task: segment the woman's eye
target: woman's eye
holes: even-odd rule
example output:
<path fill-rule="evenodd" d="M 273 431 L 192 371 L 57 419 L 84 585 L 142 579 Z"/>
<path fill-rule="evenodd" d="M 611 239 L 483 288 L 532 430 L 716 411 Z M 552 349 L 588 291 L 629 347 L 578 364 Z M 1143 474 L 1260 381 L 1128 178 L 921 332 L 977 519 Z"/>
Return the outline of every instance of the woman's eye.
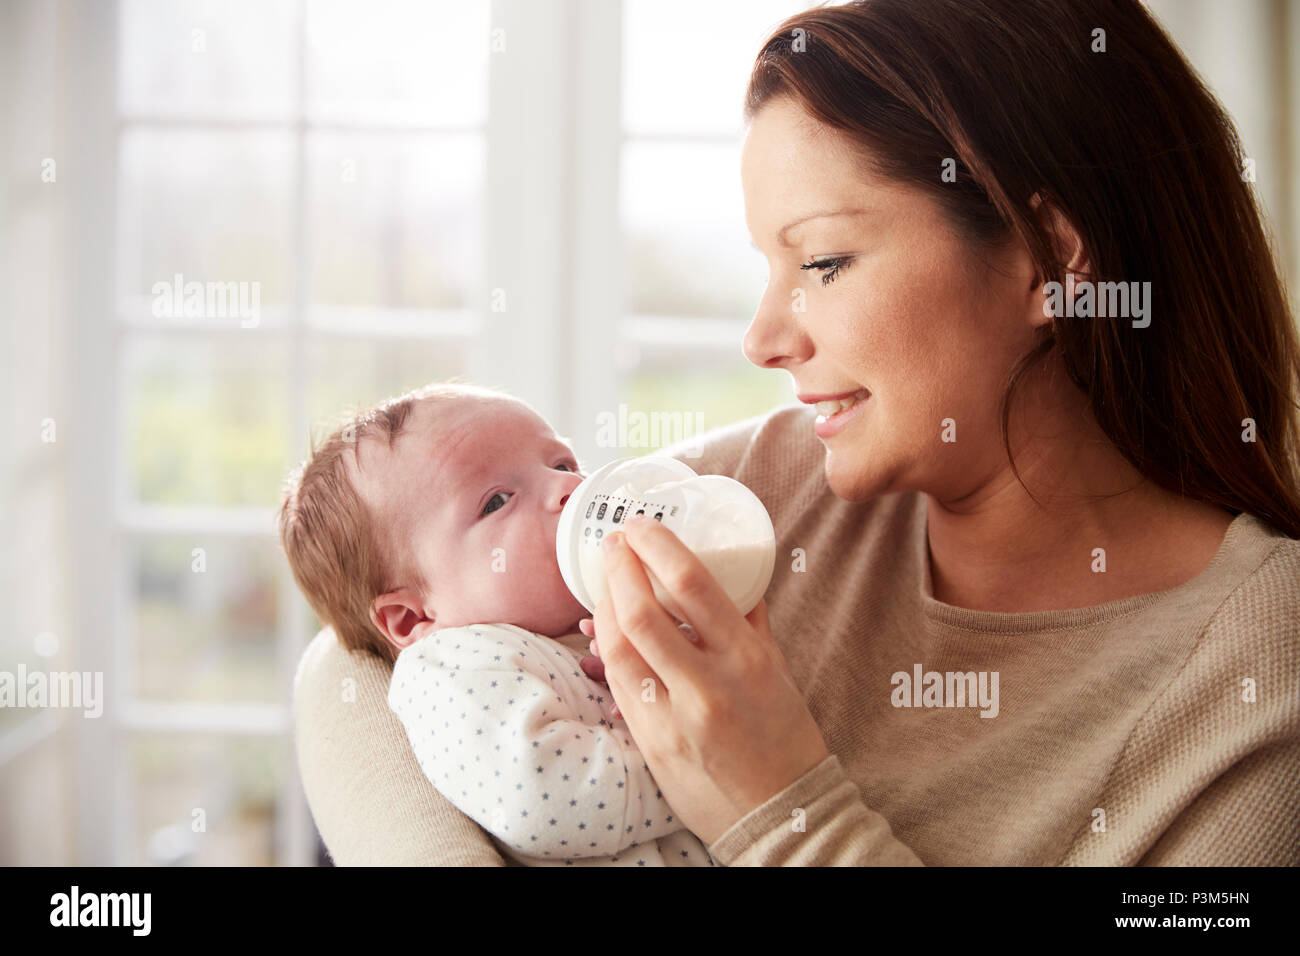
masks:
<path fill-rule="evenodd" d="M 841 270 L 848 268 L 852 260 L 848 257 L 835 257 L 826 259 L 816 260 L 800 266 L 802 270 L 816 269 L 822 272 L 821 282 L 823 286 L 833 282 Z"/>
<path fill-rule="evenodd" d="M 485 506 L 481 516 L 485 516 L 499 509 L 492 507 L 492 503 L 498 499 L 502 499 L 502 503 L 500 507 L 504 507 L 505 500 L 509 493 L 502 492 L 498 492 L 489 499 Z"/>

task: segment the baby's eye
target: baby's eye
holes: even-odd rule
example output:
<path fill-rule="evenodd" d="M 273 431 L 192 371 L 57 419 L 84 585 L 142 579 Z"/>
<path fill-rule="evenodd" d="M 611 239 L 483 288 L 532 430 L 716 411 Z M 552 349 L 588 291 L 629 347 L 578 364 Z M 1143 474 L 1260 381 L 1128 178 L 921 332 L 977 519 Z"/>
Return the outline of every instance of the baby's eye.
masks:
<path fill-rule="evenodd" d="M 492 503 L 498 499 L 503 499 L 502 503 L 500 507 L 504 507 L 505 499 L 509 493 L 502 492 L 498 492 L 491 497 L 485 506 L 481 516 L 485 516 L 499 509 L 492 507 Z"/>
<path fill-rule="evenodd" d="M 571 471 L 577 471 L 578 469 L 576 463 L 562 462 L 555 466 L 557 468 L 564 467 Z"/>

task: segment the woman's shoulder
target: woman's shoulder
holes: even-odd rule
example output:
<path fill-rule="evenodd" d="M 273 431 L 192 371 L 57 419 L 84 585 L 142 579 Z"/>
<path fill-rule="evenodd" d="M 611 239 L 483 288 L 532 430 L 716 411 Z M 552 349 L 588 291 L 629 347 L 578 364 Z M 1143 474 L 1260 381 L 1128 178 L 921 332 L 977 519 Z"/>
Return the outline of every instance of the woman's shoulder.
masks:
<path fill-rule="evenodd" d="M 758 457 L 768 460 L 784 461 L 789 458 L 804 458 L 821 453 L 821 447 L 811 427 L 815 412 L 810 406 L 784 405 L 754 416 L 713 428 L 670 445 L 657 454 L 682 460 L 700 473 L 733 475 L 745 461 Z"/>
<path fill-rule="evenodd" d="M 1236 570 L 1234 585 L 1208 623 L 1202 644 L 1215 645 L 1211 638 L 1217 635 L 1224 646 L 1234 648 L 1248 659 L 1275 659 L 1290 665 L 1290 694 L 1300 702 L 1294 683 L 1300 671 L 1300 540 L 1289 537 L 1265 521 L 1252 515 L 1242 515 L 1233 523 L 1240 526 L 1232 550 L 1239 556 L 1226 564 Z"/>
<path fill-rule="evenodd" d="M 725 475 L 745 484 L 766 503 L 772 501 L 782 504 L 811 495 L 829 493 L 824 477 L 824 448 L 812 429 L 816 411 L 811 406 L 785 405 L 756 416 L 715 428 L 666 448 L 660 454 L 682 460 L 698 473 Z"/>
<path fill-rule="evenodd" d="M 825 448 L 813 429 L 817 411 L 812 406 L 788 405 L 712 430 L 660 452 L 679 459 L 701 474 L 721 474 L 745 484 L 761 500 L 771 516 L 780 546 L 795 539 L 801 547 L 835 555 L 837 561 L 861 561 L 872 568 L 893 559 L 907 547 L 915 548 L 924 532 L 925 496 L 920 491 L 894 492 L 858 502 L 841 499 L 831 489 L 825 475 Z"/>
<path fill-rule="evenodd" d="M 1292 539 L 1255 516 L 1242 515 L 1232 553 L 1223 567 L 1235 569 L 1227 593 L 1207 620 L 1188 659 L 1163 695 L 1183 719 L 1192 719 L 1199 732 L 1210 736 L 1249 737 L 1251 745 L 1300 735 L 1300 603 L 1300 540 Z"/>

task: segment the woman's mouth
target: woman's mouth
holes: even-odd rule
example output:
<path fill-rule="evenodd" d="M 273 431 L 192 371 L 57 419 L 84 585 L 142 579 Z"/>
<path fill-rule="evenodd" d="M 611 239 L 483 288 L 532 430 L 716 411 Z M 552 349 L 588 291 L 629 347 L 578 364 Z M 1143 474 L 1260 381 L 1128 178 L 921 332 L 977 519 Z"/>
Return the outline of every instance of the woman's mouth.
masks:
<path fill-rule="evenodd" d="M 815 420 L 815 431 L 819 438 L 827 438 L 837 433 L 853 418 L 857 416 L 869 403 L 872 394 L 867 389 L 862 389 L 848 398 L 815 403 L 815 407 L 818 414 Z"/>

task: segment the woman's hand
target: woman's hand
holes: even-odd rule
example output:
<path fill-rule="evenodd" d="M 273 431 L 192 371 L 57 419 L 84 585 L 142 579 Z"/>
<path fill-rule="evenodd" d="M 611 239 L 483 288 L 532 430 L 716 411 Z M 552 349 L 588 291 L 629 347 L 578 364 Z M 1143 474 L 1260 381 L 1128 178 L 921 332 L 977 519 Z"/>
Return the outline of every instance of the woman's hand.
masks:
<path fill-rule="evenodd" d="M 709 571 L 672 531 L 653 519 L 642 519 L 603 539 L 610 597 L 596 605 L 594 628 L 606 680 L 637 745 L 663 793 L 684 824 L 709 846 L 744 816 L 790 785 L 828 756 L 828 749 L 770 632 L 765 601 L 743 617 Z M 645 568 L 649 568 L 685 614 L 695 635 L 687 636 L 654 596 Z"/>

